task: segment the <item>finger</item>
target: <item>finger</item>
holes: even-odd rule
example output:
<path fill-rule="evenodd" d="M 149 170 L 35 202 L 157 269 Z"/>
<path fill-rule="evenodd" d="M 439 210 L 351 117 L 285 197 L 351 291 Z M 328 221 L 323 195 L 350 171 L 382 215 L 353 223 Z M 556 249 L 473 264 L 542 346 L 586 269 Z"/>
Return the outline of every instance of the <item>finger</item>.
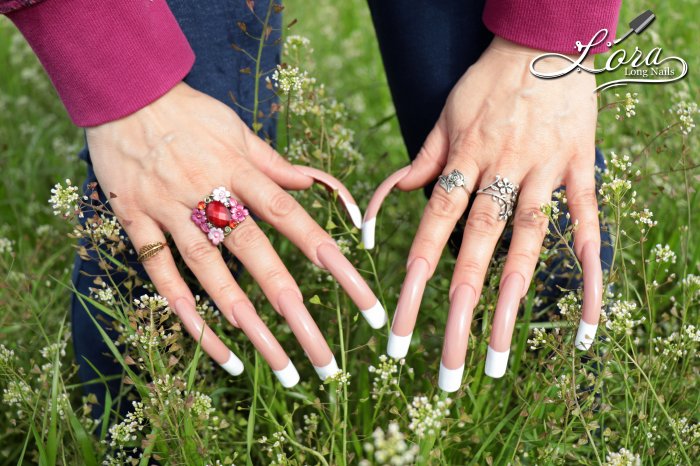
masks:
<path fill-rule="evenodd" d="M 463 185 L 444 188 L 440 183 L 436 185 L 426 206 L 408 257 L 407 273 L 398 302 L 387 347 L 387 355 L 399 359 L 406 356 L 416 321 L 422 295 L 428 279 L 436 268 L 439 259 L 452 231 L 468 205 L 470 193 L 474 186 L 478 175 L 478 168 L 472 160 L 465 156 L 455 157 L 442 173 L 446 175 L 458 170 L 463 176 Z"/>
<path fill-rule="evenodd" d="M 505 227 L 504 217 L 510 209 L 511 204 L 499 204 L 497 195 L 505 199 L 511 198 L 509 193 L 498 193 L 494 190 L 499 182 L 512 188 L 512 183 L 509 179 L 488 171 L 482 178 L 481 187 L 473 203 L 466 221 L 462 244 L 455 265 L 450 291 L 453 295 L 456 289 L 464 285 L 470 286 L 474 289 L 476 297 L 480 295 L 486 273 L 496 245 Z M 522 178 L 515 168 L 499 169 L 500 173 L 516 174 L 515 180 Z M 518 286 L 517 282 L 511 281 L 508 291 Z M 512 297 L 504 298 L 503 304 L 512 302 Z M 499 354 L 507 360 L 507 353 Z M 487 355 L 487 368 L 491 365 Z M 522 283 L 517 295 L 519 299 Z M 493 355 L 490 347 L 488 355 Z M 502 286 L 502 292 L 507 289 Z M 519 277 L 517 273 L 512 277 Z"/>
<path fill-rule="evenodd" d="M 513 232 L 503 272 L 499 296 L 494 316 L 485 369 L 487 376 L 500 377 L 505 374 L 520 300 L 526 293 L 538 262 L 541 248 L 547 231 L 548 219 L 541 210 L 541 206 L 551 199 L 552 187 L 551 180 L 526 179 L 514 213 Z"/>
<path fill-rule="evenodd" d="M 428 183 L 436 179 L 446 165 L 450 148 L 448 134 L 444 118 L 442 114 L 438 121 L 427 137 L 422 147 L 416 157 L 412 162 L 410 171 L 397 183 L 396 187 L 404 191 L 410 191 L 424 186 Z"/>
<path fill-rule="evenodd" d="M 596 333 L 601 312 L 603 288 L 603 278 L 600 254 L 601 245 L 600 230 L 594 172 L 594 165 L 590 163 L 580 163 L 573 167 L 568 176 L 566 182 L 567 201 L 571 216 L 576 226 L 574 232 L 574 249 L 582 264 L 583 274 L 583 297 L 582 316 L 575 340 L 575 346 L 583 351 L 590 348 Z"/>
<path fill-rule="evenodd" d="M 389 193 L 394 187 L 406 191 L 412 190 L 424 186 L 439 175 L 446 163 L 449 147 L 447 132 L 444 126 L 444 119 L 441 117 L 424 142 L 423 146 L 410 166 L 398 170 L 382 182 L 373 195 L 371 199 L 364 217 L 362 227 L 362 233 L 363 243 L 366 249 L 373 249 L 375 242 L 375 236 L 376 218 L 382 203 Z"/>
<path fill-rule="evenodd" d="M 204 322 L 195 309 L 195 299 L 178 271 L 169 247 L 165 247 L 158 253 L 144 261 L 143 265 L 149 277 L 160 294 L 173 304 L 175 312 L 182 321 L 188 333 L 200 343 L 203 351 L 232 375 L 239 375 L 243 370 L 243 363 L 219 338 Z M 137 251 L 146 244 L 153 243 L 166 243 L 163 232 L 153 220 L 144 216 L 130 221 L 121 223 L 130 225 L 124 227 L 132 243 Z"/>
<path fill-rule="evenodd" d="M 224 244 L 242 263 L 260 286 L 263 292 L 278 313 L 284 317 L 322 380 L 339 370 L 334 356 L 321 332 L 303 303 L 301 293 L 294 279 L 284 265 L 266 236 L 251 217 L 241 223 L 226 237 Z"/>
<path fill-rule="evenodd" d="M 245 131 L 246 145 L 251 150 L 251 156 L 249 160 L 255 167 L 280 186 L 285 189 L 296 190 L 304 190 L 309 188 L 313 184 L 314 179 L 301 171 L 297 170 L 271 146 L 251 131 Z"/>
<path fill-rule="evenodd" d="M 321 170 L 315 168 L 298 165 L 294 165 L 295 169 L 312 178 L 316 181 L 324 185 L 329 189 L 338 193 L 338 197 L 345 207 L 353 223 L 358 229 L 362 227 L 362 215 L 357 203 L 354 199 L 349 190 L 337 179 L 331 175 Z"/>
<path fill-rule="evenodd" d="M 265 359 L 283 386 L 288 387 L 295 385 L 299 379 L 298 373 L 292 362 L 278 342 L 272 338 L 271 332 L 257 316 L 251 317 L 255 312 L 246 295 L 233 278 L 218 249 L 209 242 L 206 237 L 194 224 L 190 223 L 185 227 L 178 225 L 168 225 L 176 244 L 188 266 L 196 276 L 199 282 L 227 319 L 240 327 Z M 187 218 L 187 208 L 176 209 L 174 214 L 170 218 Z"/>
<path fill-rule="evenodd" d="M 380 302 L 359 273 L 341 252 L 333 240 L 290 195 L 255 169 L 244 170 L 245 175 L 237 178 L 236 190 L 242 201 L 252 208 L 260 218 L 270 224 L 288 238 L 317 266 L 327 269 L 336 279 L 360 310 L 363 316 L 373 328 L 379 328 L 386 323 L 386 313 Z"/>
<path fill-rule="evenodd" d="M 474 307 L 476 303 L 476 294 L 471 286 L 464 284 L 456 288 L 452 296 L 445 333 L 438 383 L 439 387 L 446 392 L 454 392 L 460 388 L 463 374 Z"/>

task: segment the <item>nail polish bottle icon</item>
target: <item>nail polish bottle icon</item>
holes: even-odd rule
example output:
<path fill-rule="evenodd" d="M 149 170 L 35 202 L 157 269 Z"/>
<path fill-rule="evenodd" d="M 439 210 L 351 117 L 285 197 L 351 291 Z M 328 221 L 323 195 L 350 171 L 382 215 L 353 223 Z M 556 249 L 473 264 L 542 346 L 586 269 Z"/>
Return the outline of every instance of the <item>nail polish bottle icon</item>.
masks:
<path fill-rule="evenodd" d="M 646 10 L 646 11 L 634 18 L 629 24 L 630 30 L 628 31 L 622 36 L 614 40 L 612 44 L 608 43 L 609 46 L 616 45 L 623 41 L 633 32 L 639 34 L 645 30 L 654 20 L 656 18 L 654 14 L 651 10 Z"/>

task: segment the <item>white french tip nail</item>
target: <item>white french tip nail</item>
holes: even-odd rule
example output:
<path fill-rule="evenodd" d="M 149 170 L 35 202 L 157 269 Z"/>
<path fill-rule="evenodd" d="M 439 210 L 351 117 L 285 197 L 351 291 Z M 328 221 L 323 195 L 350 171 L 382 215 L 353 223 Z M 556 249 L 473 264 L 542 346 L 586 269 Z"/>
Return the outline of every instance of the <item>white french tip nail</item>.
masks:
<path fill-rule="evenodd" d="M 446 392 L 455 392 L 461 387 L 464 368 L 464 363 L 458 369 L 450 369 L 444 366 L 441 361 L 439 372 L 439 377 L 438 382 L 439 388 Z"/>
<path fill-rule="evenodd" d="M 321 367 L 315 366 L 314 367 L 320 379 L 324 380 L 328 377 L 335 374 L 340 371 L 335 357 L 333 357 L 330 363 L 326 365 Z"/>
<path fill-rule="evenodd" d="M 299 374 L 297 370 L 291 360 L 290 360 L 287 366 L 280 370 L 273 370 L 273 374 L 274 373 L 283 387 L 288 388 L 295 386 L 299 382 L 300 378 Z"/>
<path fill-rule="evenodd" d="M 381 303 L 377 300 L 375 304 L 371 308 L 364 310 L 360 310 L 364 318 L 365 318 L 372 328 L 377 329 L 383 327 L 386 323 L 388 319 L 387 314 Z"/>
<path fill-rule="evenodd" d="M 375 233 L 376 217 L 366 221 L 362 225 L 362 239 L 364 248 L 370 250 L 374 248 L 375 244 Z"/>
<path fill-rule="evenodd" d="M 489 377 L 496 378 L 502 377 L 505 373 L 508 363 L 510 349 L 502 352 L 494 350 L 488 345 L 487 356 L 485 366 L 485 372 Z"/>
<path fill-rule="evenodd" d="M 400 336 L 393 333 L 392 331 L 389 336 L 387 348 L 387 354 L 391 357 L 395 359 L 399 359 L 403 358 L 407 355 L 411 340 L 412 332 L 405 336 Z"/>
<path fill-rule="evenodd" d="M 575 340 L 575 348 L 582 350 L 588 350 L 591 346 L 595 337 L 597 331 L 598 325 L 596 324 L 589 324 L 582 320 L 580 322 Z"/>
<path fill-rule="evenodd" d="M 234 376 L 238 376 L 243 372 L 244 368 L 242 361 L 232 352 L 229 353 L 229 359 L 224 363 L 220 366 L 230 374 Z"/>
<path fill-rule="evenodd" d="M 362 227 L 362 215 L 360 210 L 358 206 L 354 204 L 346 204 L 346 208 L 354 225 L 359 229 Z"/>

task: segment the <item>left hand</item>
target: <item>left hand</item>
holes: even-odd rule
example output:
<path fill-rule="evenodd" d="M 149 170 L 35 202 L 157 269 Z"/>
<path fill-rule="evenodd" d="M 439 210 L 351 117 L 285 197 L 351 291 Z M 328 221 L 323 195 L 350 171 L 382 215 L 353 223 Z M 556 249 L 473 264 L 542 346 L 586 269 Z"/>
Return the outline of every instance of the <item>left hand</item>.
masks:
<path fill-rule="evenodd" d="M 528 290 L 547 230 L 548 221 L 540 207 L 551 200 L 552 192 L 565 183 L 572 221 L 576 221 L 574 251 L 583 264 L 585 293 L 582 320 L 575 346 L 586 349 L 590 345 L 600 314 L 602 283 L 599 222 L 595 183 L 595 150 L 594 141 L 597 113 L 595 78 L 592 74 L 574 72 L 557 79 L 545 80 L 534 77 L 529 70 L 531 59 L 544 52 L 521 46 L 496 37 L 478 61 L 466 72 L 453 89 L 438 121 L 412 165 L 399 171 L 378 190 L 378 197 L 385 195 L 393 184 L 401 190 L 416 189 L 456 169 L 464 175 L 464 189 L 457 187 L 449 193 L 437 184 L 426 207 L 408 257 L 406 278 L 402 288 L 392 326 L 387 353 L 396 359 L 406 357 L 426 282 L 432 275 L 450 235 L 467 208 L 470 193 L 490 185 L 498 175 L 520 186 L 519 199 L 514 209 L 513 235 L 501 281 L 485 369 L 488 376 L 501 377 L 505 372 L 519 302 Z M 478 300 L 490 260 L 506 222 L 499 219 L 499 205 L 490 195 L 477 195 L 469 213 L 450 288 L 450 307 L 443 350 L 439 384 L 444 391 L 456 391 L 461 384 L 472 312 Z M 372 200 L 364 221 L 372 222 Z M 552 65 L 543 61 L 538 64 L 538 71 Z"/>

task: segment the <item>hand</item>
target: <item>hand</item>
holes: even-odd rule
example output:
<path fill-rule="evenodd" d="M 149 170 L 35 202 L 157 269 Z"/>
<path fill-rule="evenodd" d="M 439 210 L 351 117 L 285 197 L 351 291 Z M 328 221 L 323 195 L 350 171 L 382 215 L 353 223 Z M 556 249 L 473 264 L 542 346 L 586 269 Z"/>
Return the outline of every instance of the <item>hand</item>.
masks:
<path fill-rule="evenodd" d="M 408 257 L 406 278 L 403 284 L 392 326 L 387 352 L 393 358 L 402 358 L 407 354 L 423 291 L 458 220 L 464 215 L 471 193 L 489 186 L 499 175 L 520 186 L 519 200 L 514 211 L 513 234 L 502 277 L 489 345 L 485 371 L 491 377 L 500 377 L 505 373 L 519 301 L 528 291 L 549 222 L 540 207 L 551 200 L 552 191 L 565 183 L 571 217 L 576 223 L 574 251 L 583 264 L 584 292 L 582 318 L 575 344 L 584 350 L 590 346 L 598 324 L 602 296 L 602 272 L 600 260 L 600 237 L 594 173 L 595 154 L 594 139 L 597 112 L 594 76 L 587 73 L 573 73 L 554 80 L 540 80 L 529 73 L 530 60 L 543 52 L 526 48 L 496 37 L 478 61 L 470 67 L 453 89 L 438 121 L 412 165 L 396 172 L 379 187 L 368 208 L 363 226 L 363 239 L 367 248 L 374 244 L 374 223 L 380 203 L 394 185 L 402 190 L 414 190 L 457 168 L 464 176 L 464 190 L 458 187 L 449 192 L 437 184 L 426 207 Z M 499 217 L 499 205 L 490 195 L 476 195 L 469 213 L 450 288 L 450 305 L 440 371 L 439 386 L 446 391 L 456 391 L 461 384 L 472 313 L 480 295 L 488 265 L 505 224 Z M 541 61 L 538 68 L 552 65 Z"/>
<path fill-rule="evenodd" d="M 103 191 L 117 195 L 110 203 L 136 250 L 148 243 L 165 241 L 163 230 L 170 232 L 187 265 L 230 323 L 242 329 L 267 361 L 284 386 L 293 386 L 300 379 L 295 366 L 257 314 L 250 301 L 235 281 L 219 251 L 190 219 L 194 207 L 217 186 L 224 186 L 238 200 L 296 244 L 315 265 L 328 269 L 348 293 L 374 328 L 380 327 L 386 323 L 386 312 L 360 275 L 342 254 L 331 238 L 284 189 L 307 189 L 317 179 L 338 191 L 355 223 L 359 223 L 359 211 L 348 191 L 334 178 L 309 167 L 293 167 L 263 141 L 251 132 L 232 110 L 223 104 L 181 83 L 155 102 L 127 117 L 87 130 L 87 139 L 96 176 Z M 334 356 L 305 306 L 298 286 L 255 221 L 249 216 L 222 241 L 255 278 L 275 310 L 284 317 L 322 379 L 338 370 Z M 178 272 L 170 251 L 166 248 L 143 263 L 159 294 L 167 298 L 191 335 L 201 341 L 203 350 L 232 374 L 237 375 L 244 369 L 242 363 L 207 326 L 195 310 L 193 296 Z"/>

